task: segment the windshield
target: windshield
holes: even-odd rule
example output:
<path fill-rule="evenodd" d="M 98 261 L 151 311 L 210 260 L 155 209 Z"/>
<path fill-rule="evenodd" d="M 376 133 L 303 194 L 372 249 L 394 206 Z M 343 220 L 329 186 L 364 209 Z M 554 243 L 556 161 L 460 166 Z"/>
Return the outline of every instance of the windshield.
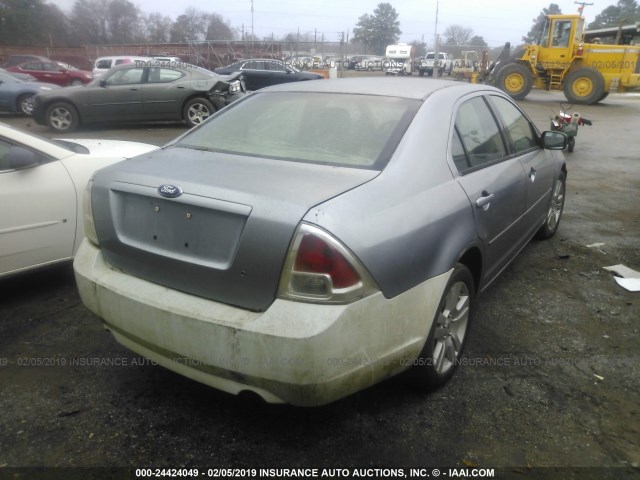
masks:
<path fill-rule="evenodd" d="M 420 105 L 420 101 L 401 98 L 366 95 L 313 93 L 305 92 L 265 92 L 253 94 L 245 100 L 232 105 L 183 137 L 175 146 L 241 155 L 265 157 L 270 159 L 380 170 L 385 166 Z"/>

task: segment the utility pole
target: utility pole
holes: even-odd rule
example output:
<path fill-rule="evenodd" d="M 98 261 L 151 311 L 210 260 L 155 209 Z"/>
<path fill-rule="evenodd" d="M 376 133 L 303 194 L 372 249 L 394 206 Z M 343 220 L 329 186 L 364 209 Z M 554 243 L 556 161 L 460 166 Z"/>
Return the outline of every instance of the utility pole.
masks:
<path fill-rule="evenodd" d="M 440 1 L 436 0 L 436 15 L 435 24 L 434 47 L 434 69 L 433 73 L 436 78 L 438 75 L 439 64 L 438 39 L 438 20 L 439 2 Z"/>
<path fill-rule="evenodd" d="M 588 3 L 584 2 L 574 1 L 575 4 L 580 5 L 579 9 L 578 7 L 578 13 L 582 15 L 584 10 L 584 7 L 587 6 L 591 6 L 595 5 L 592 3 Z"/>
<path fill-rule="evenodd" d="M 254 33 L 254 11 L 253 0 L 251 0 L 251 21 L 252 19 L 251 27 L 251 31 L 252 39 L 253 41 Z"/>

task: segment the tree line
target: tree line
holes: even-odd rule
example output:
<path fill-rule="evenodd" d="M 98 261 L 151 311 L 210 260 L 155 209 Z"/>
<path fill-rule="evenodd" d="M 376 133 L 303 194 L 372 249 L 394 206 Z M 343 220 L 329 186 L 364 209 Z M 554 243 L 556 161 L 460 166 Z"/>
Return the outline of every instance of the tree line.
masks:
<path fill-rule="evenodd" d="M 242 28 L 233 26 L 219 14 L 188 7 L 183 14 L 174 19 L 157 12 L 145 13 L 129 0 L 76 0 L 70 12 L 66 13 L 53 3 L 48 3 L 43 0 L 0 0 L 0 43 L 18 45 L 39 45 L 66 46 L 70 45 L 186 42 L 205 40 L 259 40 L 245 33 Z M 368 53 L 383 54 L 387 45 L 397 43 L 401 33 L 398 13 L 390 3 L 379 3 L 372 14 L 366 13 L 359 18 L 350 41 Z M 591 29 L 626 25 L 640 21 L 640 8 L 636 0 L 618 0 L 617 4 L 606 8 L 587 26 Z M 439 45 L 462 49 L 469 46 L 486 47 L 486 42 L 471 29 L 460 25 L 450 25 L 438 39 Z M 544 23 L 544 14 L 562 13 L 558 4 L 552 3 L 533 20 L 533 27 L 523 38 L 524 43 L 534 43 L 539 39 Z M 290 33 L 277 40 L 290 41 L 307 41 L 318 39 L 308 33 L 301 34 Z M 422 38 L 411 43 L 417 47 L 419 54 L 424 54 L 427 45 Z"/>
<path fill-rule="evenodd" d="M 192 8 L 187 8 L 184 13 L 174 20 L 158 12 L 144 13 L 135 4 L 128 0 L 76 0 L 70 12 L 66 13 L 53 3 L 46 3 L 42 0 L 0 0 L 0 43 L 16 45 L 36 45 L 69 46 L 73 45 L 184 42 L 200 40 L 230 40 L 239 39 L 242 33 L 240 29 L 234 27 L 219 14 L 205 12 Z"/>

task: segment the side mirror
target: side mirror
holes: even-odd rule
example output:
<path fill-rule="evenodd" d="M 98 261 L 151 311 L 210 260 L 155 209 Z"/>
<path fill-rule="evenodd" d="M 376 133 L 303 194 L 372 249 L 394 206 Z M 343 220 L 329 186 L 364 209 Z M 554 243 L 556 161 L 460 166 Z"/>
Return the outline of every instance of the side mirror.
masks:
<path fill-rule="evenodd" d="M 30 150 L 17 146 L 12 146 L 7 154 L 6 158 L 8 162 L 11 169 L 19 169 L 31 167 L 39 164 L 39 160 L 35 153 Z"/>
<path fill-rule="evenodd" d="M 99 83 L 100 87 L 106 87 L 107 85 L 106 80 L 103 79 L 102 81 L 101 79 Z"/>
<path fill-rule="evenodd" d="M 553 150 L 564 150 L 568 145 L 568 137 L 565 133 L 556 131 L 544 131 L 542 134 L 542 145 L 544 149 Z"/>

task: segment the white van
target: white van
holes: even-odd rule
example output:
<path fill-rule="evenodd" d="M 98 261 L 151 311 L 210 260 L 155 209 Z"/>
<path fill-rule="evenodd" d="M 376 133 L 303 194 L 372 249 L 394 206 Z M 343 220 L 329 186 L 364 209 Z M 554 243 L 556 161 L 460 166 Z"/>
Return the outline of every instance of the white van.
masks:
<path fill-rule="evenodd" d="M 101 57 L 96 60 L 92 71 L 94 79 L 102 76 L 110 69 L 119 65 L 137 62 L 149 62 L 153 60 L 151 57 L 133 56 L 107 56 L 105 57 Z"/>

